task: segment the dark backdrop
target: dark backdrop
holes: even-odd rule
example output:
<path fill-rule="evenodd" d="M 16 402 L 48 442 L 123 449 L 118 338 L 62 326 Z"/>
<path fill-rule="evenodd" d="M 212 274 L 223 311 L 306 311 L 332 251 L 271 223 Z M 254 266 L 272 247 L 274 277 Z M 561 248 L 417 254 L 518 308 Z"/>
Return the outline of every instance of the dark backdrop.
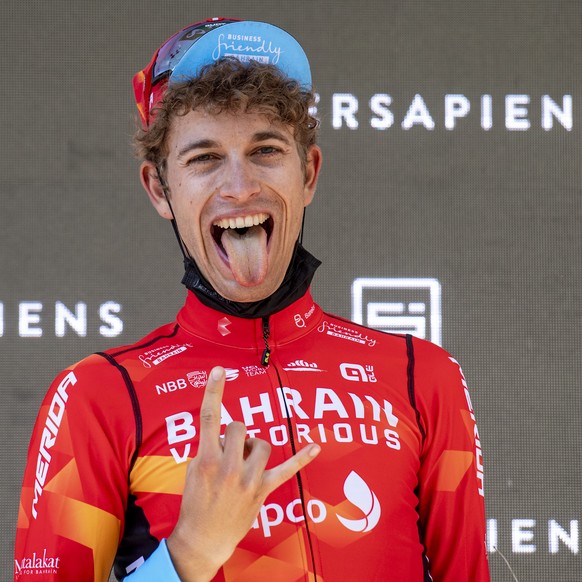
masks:
<path fill-rule="evenodd" d="M 284 4 L 262 1 L 27 1 L 3 0 L 1 7 L 0 116 L 0 302 L 1 570 L 6 581 L 12 577 L 12 548 L 20 484 L 32 422 L 51 378 L 66 365 L 98 349 L 134 341 L 156 326 L 171 320 L 183 300 L 180 255 L 168 224 L 158 218 L 142 193 L 129 145 L 134 113 L 130 77 L 148 62 L 155 47 L 186 23 L 217 15 L 271 21 L 294 33 L 309 54 L 318 91 L 325 167 L 316 199 L 307 214 L 305 245 L 323 261 L 313 292 L 326 310 L 386 329 L 411 329 L 440 343 L 462 363 L 472 391 L 485 453 L 490 562 L 494 581 L 514 580 L 500 553 L 506 557 L 519 581 L 580 581 L 581 459 L 581 245 L 582 3 L 578 0 L 459 0 L 295 1 Z"/>

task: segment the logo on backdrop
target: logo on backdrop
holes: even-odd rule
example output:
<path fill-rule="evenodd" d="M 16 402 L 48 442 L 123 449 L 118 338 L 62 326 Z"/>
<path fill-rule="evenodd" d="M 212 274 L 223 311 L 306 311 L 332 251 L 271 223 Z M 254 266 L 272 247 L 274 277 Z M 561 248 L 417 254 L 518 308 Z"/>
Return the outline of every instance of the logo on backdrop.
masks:
<path fill-rule="evenodd" d="M 487 551 L 491 556 L 500 549 L 511 554 L 530 554 L 542 553 L 555 554 L 562 553 L 578 555 L 580 550 L 579 533 L 579 519 L 536 519 L 532 517 L 519 517 L 521 518 L 506 519 L 488 518 L 487 523 Z"/>
<path fill-rule="evenodd" d="M 442 345 L 441 285 L 438 280 L 430 278 L 356 278 L 351 287 L 352 302 L 352 321 L 387 332 L 411 334 L 417 337 L 431 341 L 438 345 Z"/>
<path fill-rule="evenodd" d="M 124 327 L 124 323 L 120 316 L 123 309 L 120 303 L 113 301 L 106 301 L 96 306 L 80 301 L 73 304 L 62 302 L 21 301 L 13 304 L 0 301 L 0 338 L 7 336 L 26 338 L 55 337 L 75 336 L 80 337 L 85 337 L 90 333 L 96 333 L 103 337 L 116 337 L 122 334 Z"/>
<path fill-rule="evenodd" d="M 557 130 L 571 131 L 573 127 L 573 95 L 565 94 L 561 96 L 518 94 L 507 94 L 502 97 L 494 97 L 488 93 L 475 97 L 468 97 L 463 94 L 444 94 L 438 103 L 426 99 L 419 93 L 407 98 L 404 103 L 394 100 L 393 96 L 387 93 L 378 93 L 362 98 L 352 93 L 332 93 L 330 103 L 325 103 L 325 109 L 332 114 L 326 113 L 325 118 L 331 119 L 333 129 L 339 130 L 345 128 L 356 131 L 362 126 L 368 126 L 376 130 L 385 130 L 396 127 L 406 131 L 419 127 L 430 132 L 440 127 L 450 131 L 464 128 L 471 118 L 475 118 L 483 131 L 497 129 L 493 119 L 503 119 L 501 130 L 523 132 L 537 127 L 546 131 Z M 321 102 L 321 96 L 316 94 L 316 105 L 310 112 L 317 117 Z M 392 108 L 405 112 L 396 116 Z"/>

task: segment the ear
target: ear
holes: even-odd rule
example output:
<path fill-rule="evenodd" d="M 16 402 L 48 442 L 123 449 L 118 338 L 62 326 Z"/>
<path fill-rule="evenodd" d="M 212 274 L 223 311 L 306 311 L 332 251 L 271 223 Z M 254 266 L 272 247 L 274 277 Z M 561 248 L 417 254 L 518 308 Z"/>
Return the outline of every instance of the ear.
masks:
<path fill-rule="evenodd" d="M 304 205 L 308 206 L 313 199 L 315 193 L 322 162 L 322 155 L 321 150 L 317 145 L 313 145 L 308 148 L 306 159 L 305 170 L 304 201 Z"/>
<path fill-rule="evenodd" d="M 157 169 L 154 163 L 149 161 L 144 161 L 140 167 L 140 177 L 142 185 L 146 191 L 152 204 L 160 216 L 166 219 L 172 219 L 173 217 L 161 183 L 158 174 Z"/>

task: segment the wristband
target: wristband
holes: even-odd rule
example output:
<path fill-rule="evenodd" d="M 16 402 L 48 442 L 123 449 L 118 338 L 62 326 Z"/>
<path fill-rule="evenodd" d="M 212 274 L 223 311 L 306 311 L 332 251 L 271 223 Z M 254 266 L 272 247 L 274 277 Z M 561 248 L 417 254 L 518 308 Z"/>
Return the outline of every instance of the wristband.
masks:
<path fill-rule="evenodd" d="M 163 579 L 166 582 L 181 582 L 179 577 L 176 572 L 168 550 L 165 539 L 162 539 L 158 547 L 148 558 L 146 561 L 127 577 L 123 578 L 123 582 L 158 582 Z"/>

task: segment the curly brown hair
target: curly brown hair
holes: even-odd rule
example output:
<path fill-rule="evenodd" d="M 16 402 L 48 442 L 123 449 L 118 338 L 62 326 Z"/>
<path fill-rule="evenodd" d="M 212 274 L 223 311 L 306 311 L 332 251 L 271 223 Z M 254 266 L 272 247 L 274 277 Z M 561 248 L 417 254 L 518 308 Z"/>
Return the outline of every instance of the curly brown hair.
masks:
<path fill-rule="evenodd" d="M 137 156 L 141 159 L 153 162 L 161 172 L 165 172 L 165 164 L 168 153 L 167 137 L 175 116 L 184 116 L 190 111 L 200 108 L 214 115 L 224 112 L 257 112 L 265 115 L 272 121 L 277 121 L 292 127 L 303 165 L 306 159 L 308 148 L 317 142 L 318 122 L 309 110 L 314 103 L 314 92 L 300 86 L 298 82 L 285 76 L 276 66 L 252 61 L 244 63 L 234 58 L 223 58 L 215 63 L 204 66 L 196 77 L 182 82 L 173 82 L 168 88 L 163 98 L 152 111 L 153 120 L 149 127 L 138 129 L 134 136 L 134 145 Z"/>

